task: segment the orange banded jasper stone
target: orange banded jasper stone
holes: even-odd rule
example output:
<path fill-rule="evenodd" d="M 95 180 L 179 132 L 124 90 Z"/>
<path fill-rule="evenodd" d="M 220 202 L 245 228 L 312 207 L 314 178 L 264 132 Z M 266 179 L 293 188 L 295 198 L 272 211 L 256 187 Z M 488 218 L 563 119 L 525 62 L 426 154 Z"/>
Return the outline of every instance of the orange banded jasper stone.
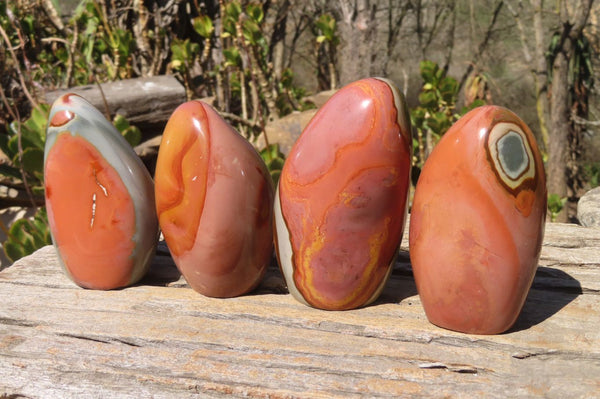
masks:
<path fill-rule="evenodd" d="M 124 287 L 137 282 L 146 272 L 154 251 L 158 235 L 158 225 L 154 211 L 153 184 L 150 175 L 131 147 L 114 127 L 94 107 L 79 96 L 68 94 L 56 100 L 51 110 L 46 142 L 44 172 L 46 203 L 51 234 L 61 261 L 69 277 L 81 287 L 96 289 L 108 289 Z"/>
<path fill-rule="evenodd" d="M 290 292 L 298 300 L 313 307 L 331 310 L 351 309 L 367 305 L 378 297 L 389 275 L 400 244 L 405 222 L 411 163 L 411 140 L 410 123 L 403 97 L 391 82 L 383 79 L 369 78 L 352 83 L 339 90 L 316 114 L 294 145 L 286 161 L 280 177 L 275 203 L 276 242 L 278 259 Z"/>
<path fill-rule="evenodd" d="M 470 111 L 452 126 L 435 147 L 425 164 L 416 187 L 410 222 L 410 255 L 417 288 L 427 316 L 432 323 L 445 328 L 462 332 L 481 334 L 496 334 L 507 330 L 514 324 L 522 308 L 536 271 L 543 239 L 547 197 L 544 167 L 533 135 L 524 122 L 509 110 L 495 106 L 484 106 Z"/>
<path fill-rule="evenodd" d="M 168 121 L 159 150 L 155 177 L 156 207 L 160 226 L 175 263 L 192 288 L 203 295 L 214 297 L 234 297 L 248 292 L 259 284 L 272 257 L 273 247 L 272 211 L 274 190 L 272 180 L 264 163 L 254 148 L 207 104 L 200 101 L 190 101 L 178 107 Z"/>

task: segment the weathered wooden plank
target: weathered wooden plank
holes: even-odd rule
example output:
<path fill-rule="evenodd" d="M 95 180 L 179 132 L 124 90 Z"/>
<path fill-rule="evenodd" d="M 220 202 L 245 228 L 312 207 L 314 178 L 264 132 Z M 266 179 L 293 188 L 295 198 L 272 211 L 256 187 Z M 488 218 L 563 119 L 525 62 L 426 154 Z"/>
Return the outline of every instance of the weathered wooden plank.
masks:
<path fill-rule="evenodd" d="M 257 292 L 237 299 L 210 299 L 187 288 L 162 245 L 147 278 L 135 287 L 109 292 L 82 290 L 70 282 L 59 268 L 53 248 L 47 247 L 0 273 L 0 394 L 30 397 L 198 397 L 246 396 L 255 397 L 476 397 L 595 397 L 600 389 L 600 230 L 548 223 L 539 270 L 521 316 L 512 331 L 496 336 L 467 335 L 441 329 L 429 324 L 422 309 L 411 274 L 407 253 L 403 252 L 382 297 L 372 307 L 344 312 L 326 312 L 302 306 L 287 294 L 278 270 L 273 266 Z"/>

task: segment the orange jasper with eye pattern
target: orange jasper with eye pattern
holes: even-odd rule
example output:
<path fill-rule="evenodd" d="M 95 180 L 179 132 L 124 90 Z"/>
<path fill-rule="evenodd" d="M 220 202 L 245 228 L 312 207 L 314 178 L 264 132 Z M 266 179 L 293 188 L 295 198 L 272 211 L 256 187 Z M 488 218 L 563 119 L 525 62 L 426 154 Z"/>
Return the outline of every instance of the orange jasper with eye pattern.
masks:
<path fill-rule="evenodd" d="M 402 95 L 391 82 L 383 79 L 369 78 L 352 83 L 339 90 L 315 115 L 291 150 L 281 174 L 275 201 L 276 245 L 279 262 L 290 292 L 298 300 L 313 307 L 330 310 L 352 309 L 369 304 L 377 298 L 389 275 L 400 244 L 405 221 L 411 162 L 411 143 L 410 122 Z"/>
<path fill-rule="evenodd" d="M 505 331 L 514 324 L 522 308 L 536 271 L 543 239 L 547 197 L 544 167 L 533 134 L 522 120 L 509 110 L 495 106 L 484 106 L 470 111 L 452 126 L 436 146 L 425 164 L 416 187 L 410 222 L 410 255 L 417 288 L 427 315 L 432 323 L 445 328 L 468 333 L 493 334 Z"/>

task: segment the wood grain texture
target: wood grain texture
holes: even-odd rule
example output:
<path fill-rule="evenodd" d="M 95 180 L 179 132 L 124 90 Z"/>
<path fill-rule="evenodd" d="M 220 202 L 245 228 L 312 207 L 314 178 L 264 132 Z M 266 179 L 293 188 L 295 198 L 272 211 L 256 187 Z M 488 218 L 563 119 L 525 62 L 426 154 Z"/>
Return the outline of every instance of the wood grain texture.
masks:
<path fill-rule="evenodd" d="M 212 299 L 196 294 L 180 277 L 164 247 L 160 245 L 149 275 L 137 286 L 115 291 L 94 291 L 78 288 L 62 273 L 52 246 L 44 248 L 0 273 L 0 397 L 76 397 L 169 398 L 241 396 L 256 397 L 482 397 L 595 397 L 600 391 L 600 230 L 562 224 L 548 224 L 538 272 L 520 318 L 508 333 L 492 336 L 467 335 L 437 328 L 427 321 L 415 288 L 407 253 L 403 252 L 380 299 L 366 308 L 341 312 L 321 311 L 302 305 L 288 295 L 278 270 L 272 267 L 260 287 L 251 295 L 230 299 Z"/>

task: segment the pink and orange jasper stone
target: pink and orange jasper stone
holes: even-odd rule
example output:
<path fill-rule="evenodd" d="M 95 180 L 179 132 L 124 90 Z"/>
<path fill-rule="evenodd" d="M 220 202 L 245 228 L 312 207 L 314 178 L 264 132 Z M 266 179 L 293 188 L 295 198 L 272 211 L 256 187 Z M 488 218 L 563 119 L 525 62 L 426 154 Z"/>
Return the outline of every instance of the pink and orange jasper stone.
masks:
<path fill-rule="evenodd" d="M 522 308 L 536 271 L 543 238 L 547 196 L 543 163 L 532 133 L 522 120 L 509 110 L 495 106 L 484 106 L 471 111 L 454 124 L 436 146 L 425 164 L 416 187 L 410 222 L 410 256 L 418 291 L 429 321 L 441 327 L 466 333 L 485 334 L 497 334 L 507 330 L 514 324 Z"/>
<path fill-rule="evenodd" d="M 272 180 L 264 163 L 254 148 L 207 104 L 200 101 L 190 101 L 179 106 L 171 116 L 165 129 L 159 151 L 155 176 L 156 208 L 161 228 L 176 265 L 192 288 L 203 295 L 214 297 L 234 297 L 248 292 L 259 284 L 272 257 L 273 245 L 272 209 L 274 192 Z"/>
<path fill-rule="evenodd" d="M 59 259 L 69 277 L 80 286 L 93 289 L 110 289 L 123 287 L 133 284 L 142 278 L 150 265 L 158 237 L 158 225 L 155 212 L 153 183 L 150 175 L 131 147 L 116 129 L 102 114 L 83 98 L 73 94 L 66 94 L 55 101 L 51 109 L 46 139 L 44 171 L 45 197 L 51 235 L 59 255 Z"/>
<path fill-rule="evenodd" d="M 298 301 L 314 307 L 329 310 L 345 310 L 367 305 L 378 297 L 389 275 L 400 244 L 405 222 L 411 163 L 411 142 L 410 123 L 403 96 L 389 80 L 369 78 L 349 84 L 337 92 L 315 115 L 293 147 L 282 170 L 275 202 L 276 244 L 279 262 L 290 292 Z"/>

